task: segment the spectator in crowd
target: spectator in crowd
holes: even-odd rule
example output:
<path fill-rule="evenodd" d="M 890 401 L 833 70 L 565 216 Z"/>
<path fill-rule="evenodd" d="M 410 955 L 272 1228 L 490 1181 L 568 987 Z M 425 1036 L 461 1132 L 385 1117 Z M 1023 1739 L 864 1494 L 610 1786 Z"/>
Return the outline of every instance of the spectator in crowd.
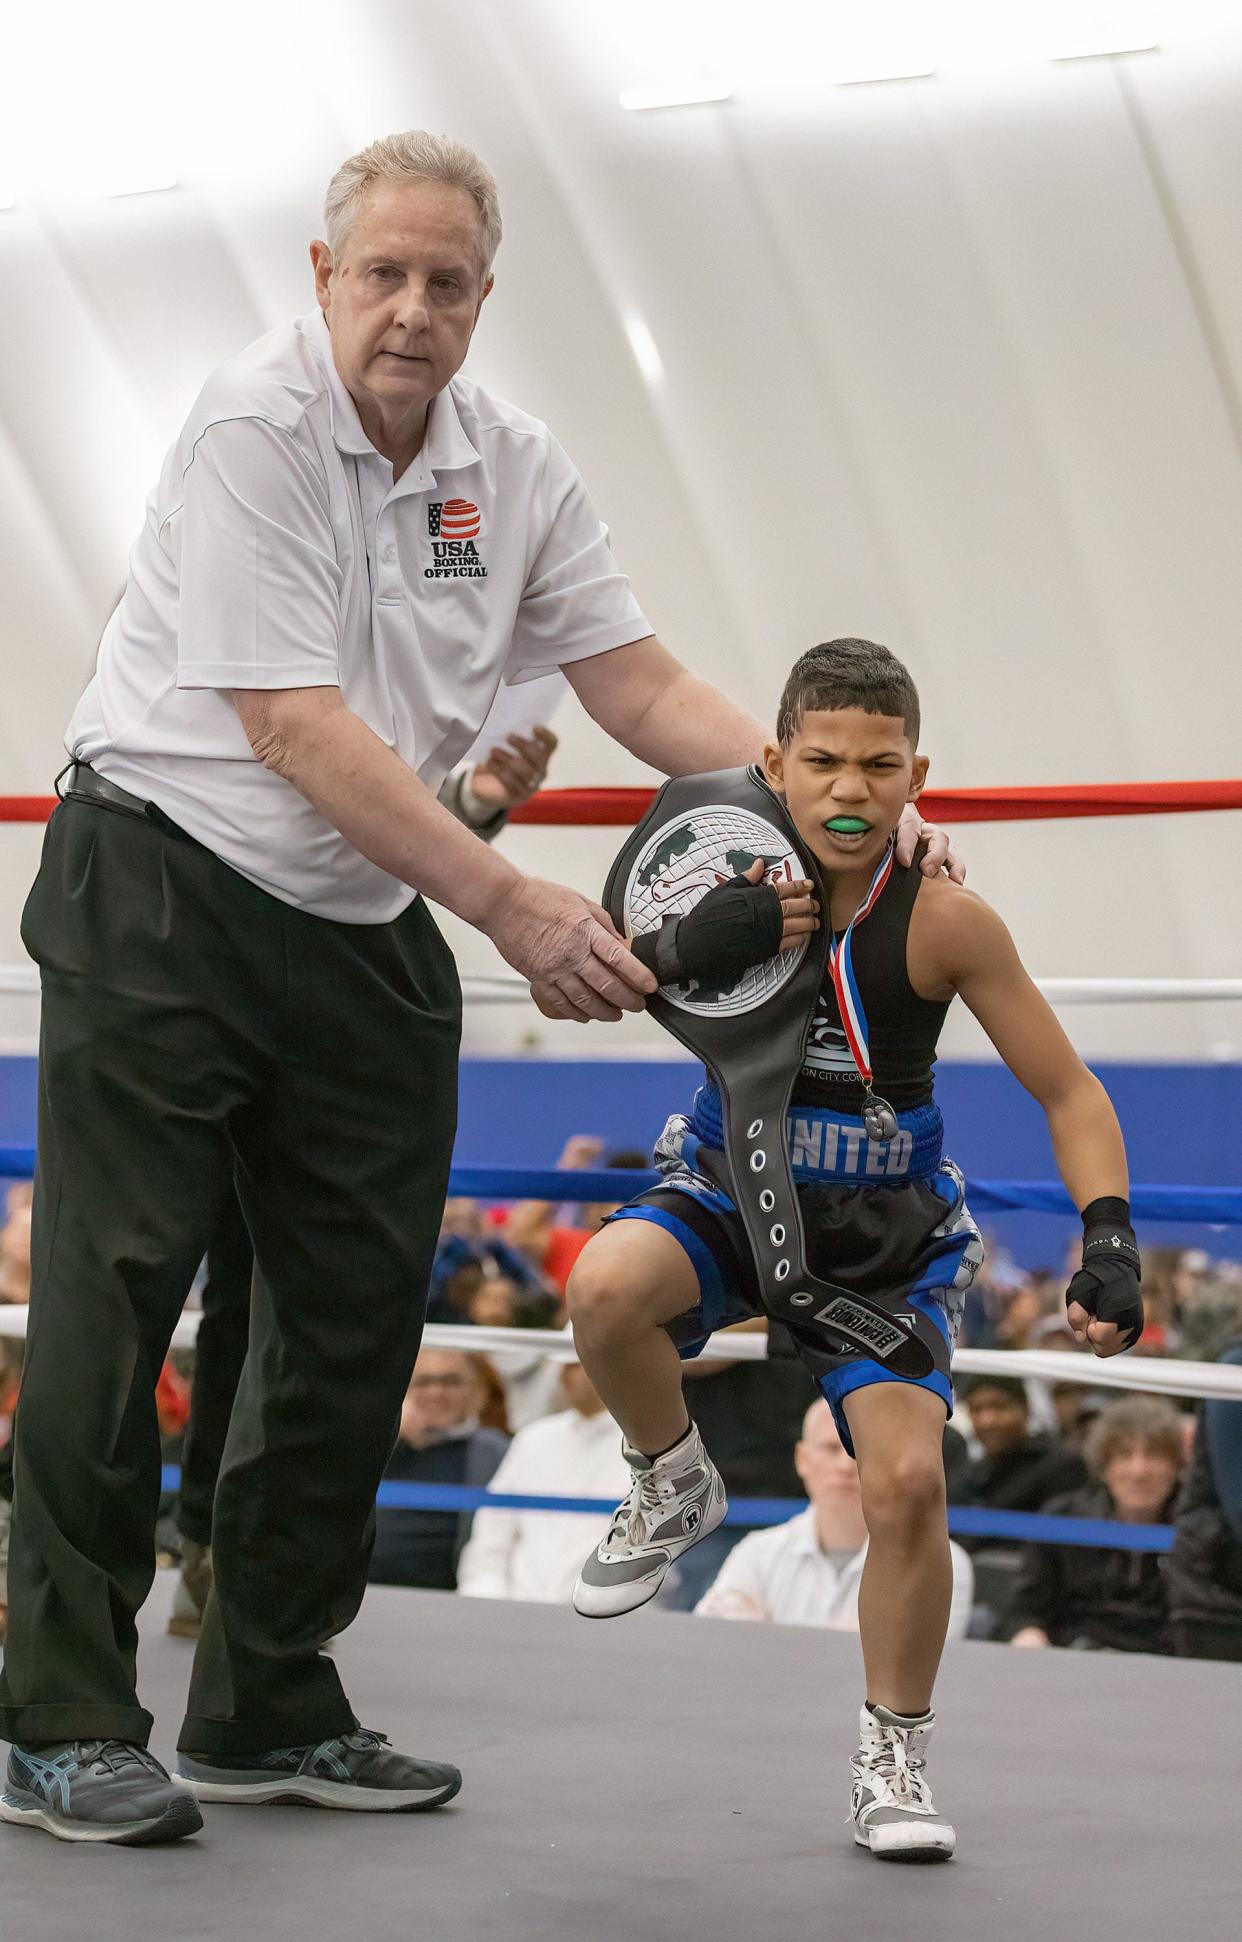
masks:
<path fill-rule="evenodd" d="M 5 1219 L 0 1231 L 0 1303 L 29 1304 L 31 1267 L 31 1221 L 32 1187 L 29 1182 L 18 1182 L 9 1187 L 5 1202 Z"/>
<path fill-rule="evenodd" d="M 1047 1431 L 1080 1454 L 1085 1436 L 1107 1398 L 1105 1393 L 1075 1381 L 1059 1382 L 1033 1377 L 1024 1379 L 1031 1413 L 1031 1427 L 1037 1431 Z M 1044 1316 L 1031 1332 L 1028 1347 L 1046 1353 L 1085 1354 L 1085 1349 L 1075 1338 L 1062 1304 L 1060 1312 Z"/>
<path fill-rule="evenodd" d="M 1171 1651 L 1166 1574 L 1155 1553 L 1090 1546 L 1042 1544 L 1027 1546 L 1024 1570 L 1015 1589 L 1007 1628 L 1013 1645 L 1029 1647 L 1057 1646 L 1164 1653 Z M 1103 1410 L 1087 1437 L 1086 1456 L 1092 1479 L 1087 1485 L 1053 1499 L 1046 1507 L 1053 1514 L 1137 1524 L 1169 1523 L 1184 1461 L 1184 1444 L 1178 1412 L 1166 1401 L 1142 1395 L 1114 1403 Z"/>
<path fill-rule="evenodd" d="M 963 1380 L 957 1391 L 968 1412 L 971 1429 L 982 1453 L 968 1466 L 955 1502 L 1002 1510 L 1040 1511 L 1052 1496 L 1084 1484 L 1087 1474 L 1083 1458 L 1052 1436 L 1030 1433 L 1028 1396 L 1024 1382 L 1017 1377 L 980 1375 Z"/>
<path fill-rule="evenodd" d="M 581 1367 L 569 1362 L 561 1372 L 562 1410 L 519 1429 L 489 1485 L 495 1492 L 600 1498 L 613 1502 L 628 1487 L 629 1471 L 623 1456 L 621 1434 Z M 458 1591 L 469 1596 L 568 1603 L 584 1550 L 606 1533 L 612 1511 L 589 1514 L 485 1508 L 476 1513 L 473 1531 L 459 1562 Z"/>
<path fill-rule="evenodd" d="M 842 1445 L 830 1407 L 819 1398 L 807 1410 L 792 1460 L 810 1501 L 807 1509 L 785 1524 L 751 1532 L 730 1552 L 718 1575 L 695 1608 L 698 1615 L 819 1626 L 838 1631 L 858 1632 L 858 1596 L 867 1554 L 868 1539 L 857 1466 Z M 973 1601 L 973 1571 L 969 1557 L 958 1544 L 950 1544 L 954 1583 L 947 1638 L 965 1637 Z"/>
<path fill-rule="evenodd" d="M 482 1358 L 458 1352 L 424 1347 L 419 1354 L 403 1406 L 397 1443 L 384 1474 L 384 1482 L 460 1485 L 477 1489 L 487 1485 L 505 1455 L 509 1440 L 500 1430 L 483 1427 L 480 1420 L 487 1393 Z M 471 1529 L 470 1514 L 387 1506 L 377 1505 L 375 1542 L 368 1574 L 369 1582 L 447 1590 L 456 1586 L 458 1561 Z"/>
<path fill-rule="evenodd" d="M 765 1359 L 730 1362 L 700 1359 L 682 1364 L 683 1391 L 688 1412 L 722 1478 L 729 1498 L 796 1498 L 803 1494 L 793 1457 L 805 1413 L 817 1390 L 802 1361 L 794 1355 L 787 1331 L 758 1317 L 726 1332 L 737 1335 L 769 1332 L 769 1353 Z M 657 1598 L 664 1609 L 693 1610 L 744 1533 L 743 1527 L 725 1523 L 683 1555 L 668 1576 Z"/>
<path fill-rule="evenodd" d="M 539 1272 L 563 1297 L 569 1274 L 587 1241 L 620 1203 L 556 1203 L 549 1201 L 524 1201 L 512 1208 L 504 1222 L 504 1232 L 511 1245 L 520 1249 Z M 606 1152 L 603 1140 L 593 1135 L 577 1134 L 570 1136 L 556 1165 L 562 1169 L 584 1171 L 598 1166 L 642 1171 L 650 1167 L 650 1155 L 634 1148 Z"/>
<path fill-rule="evenodd" d="M 1167 1566 L 1173 1647 L 1180 1656 L 1242 1661 L 1242 1403 L 1229 1399 L 1208 1399 L 1203 1406 L 1198 1432 L 1175 1513 L 1175 1539 Z M 1236 1342 L 1219 1358 L 1227 1365 L 1242 1367 L 1242 1343 Z"/>
<path fill-rule="evenodd" d="M 1088 1473 L 1082 1456 L 1058 1438 L 1031 1430 L 1028 1394 L 1023 1380 L 1015 1377 L 980 1375 L 960 1382 L 957 1393 L 969 1414 L 971 1431 L 982 1453 L 948 1478 L 949 1503 L 1003 1511 L 1033 1512 L 1042 1510 L 1052 1497 L 1086 1483 Z M 972 1624 L 972 1635 L 990 1637 L 1004 1621 L 1024 1557 L 1019 1541 L 961 1535 L 961 1540 L 975 1564 L 977 1609 Z"/>
<path fill-rule="evenodd" d="M 442 1232 L 435 1254 L 430 1285 L 428 1320 L 456 1324 L 479 1323 L 480 1317 L 472 1312 L 472 1302 L 485 1282 L 495 1278 L 517 1289 L 523 1325 L 542 1325 L 545 1319 L 563 1320 L 563 1307 L 520 1250 L 509 1243 L 498 1231 L 485 1225 L 480 1216 L 480 1231 L 475 1235 Z"/>

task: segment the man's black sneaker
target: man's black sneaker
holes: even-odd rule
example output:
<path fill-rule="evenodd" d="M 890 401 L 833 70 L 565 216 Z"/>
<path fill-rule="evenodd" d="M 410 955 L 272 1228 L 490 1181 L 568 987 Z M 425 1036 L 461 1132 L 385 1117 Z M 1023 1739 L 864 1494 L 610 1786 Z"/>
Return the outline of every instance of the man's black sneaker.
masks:
<path fill-rule="evenodd" d="M 313 1745 L 280 1749 L 264 1755 L 218 1757 L 179 1754 L 179 1775 L 203 1803 L 300 1803 L 355 1811 L 408 1812 L 438 1807 L 456 1796 L 463 1782 L 460 1772 L 451 1765 L 421 1761 L 393 1751 L 384 1735 L 363 1728 Z"/>
<path fill-rule="evenodd" d="M 198 1832 L 204 1822 L 191 1792 L 173 1782 L 158 1761 L 142 1746 L 113 1739 L 69 1742 L 27 1750 L 15 1745 L 10 1750 L 4 1793 L 0 1795 L 0 1820 L 42 1828 L 62 1840 L 138 1845 L 167 1843 Z"/>

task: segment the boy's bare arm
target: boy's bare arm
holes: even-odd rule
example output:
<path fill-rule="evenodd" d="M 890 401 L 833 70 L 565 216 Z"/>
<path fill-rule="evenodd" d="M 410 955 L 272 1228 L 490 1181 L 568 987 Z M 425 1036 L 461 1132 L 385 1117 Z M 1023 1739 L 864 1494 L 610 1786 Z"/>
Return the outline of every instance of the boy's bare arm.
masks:
<path fill-rule="evenodd" d="M 977 1019 L 1006 1065 L 1045 1111 L 1059 1173 L 1079 1211 L 1099 1196 L 1127 1197 L 1128 1171 L 1120 1125 L 1105 1089 L 1084 1064 L 1023 965 L 1008 931 L 998 914 L 971 892 L 959 889 L 940 899 L 943 963 L 947 980 Z"/>
<path fill-rule="evenodd" d="M 1138 1251 L 1128 1219 L 1128 1169 L 1120 1126 L 1107 1092 L 1082 1061 L 1021 962 L 1007 928 L 994 911 L 971 892 L 946 886 L 925 914 L 919 931 L 937 973 L 936 985 L 954 990 L 977 1018 L 1004 1062 L 1045 1111 L 1058 1171 L 1078 1210 L 1085 1215 L 1084 1272 L 1076 1277 L 1067 1298 L 1069 1321 L 1077 1337 L 1105 1356 L 1129 1347 L 1142 1326 Z M 1105 1274 L 1093 1274 L 1104 1221 L 1116 1230 L 1107 1237 L 1116 1253 Z"/>

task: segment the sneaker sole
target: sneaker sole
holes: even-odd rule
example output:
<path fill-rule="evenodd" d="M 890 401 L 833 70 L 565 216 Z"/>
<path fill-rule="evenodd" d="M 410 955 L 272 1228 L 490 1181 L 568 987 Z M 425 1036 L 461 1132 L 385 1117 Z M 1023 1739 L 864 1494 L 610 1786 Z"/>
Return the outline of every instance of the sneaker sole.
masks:
<path fill-rule="evenodd" d="M 463 1783 L 459 1774 L 453 1782 L 429 1789 L 411 1790 L 374 1789 L 312 1777 L 287 1777 L 279 1780 L 255 1782 L 208 1781 L 181 1774 L 180 1783 L 192 1790 L 198 1801 L 208 1804 L 232 1804 L 255 1805 L 296 1804 L 358 1812 L 422 1812 L 444 1805 L 458 1794 Z"/>
<path fill-rule="evenodd" d="M 169 1843 L 199 1833 L 204 1823 L 194 1798 L 187 1791 L 178 1794 L 159 1816 L 129 1823 L 102 1824 L 85 1822 L 58 1814 L 44 1803 L 23 1800 L 9 1793 L 0 1796 L 0 1821 L 39 1828 L 64 1841 L 124 1845 L 156 1845 Z"/>
<path fill-rule="evenodd" d="M 727 1512 L 727 1500 L 718 1503 L 716 1516 L 707 1515 L 693 1538 L 670 1551 L 668 1560 L 653 1579 L 646 1578 L 631 1580 L 614 1588 L 584 1584 L 580 1576 L 575 1584 L 572 1595 L 573 1608 L 579 1615 L 592 1619 L 605 1619 L 626 1614 L 640 1608 L 656 1596 L 672 1566 L 695 1545 L 721 1525 Z M 603 1603 L 619 1596 L 626 1600 L 622 1603 Z"/>
<path fill-rule="evenodd" d="M 938 1822 L 931 1827 L 898 1826 L 876 1831 L 889 1837 L 884 1846 L 875 1846 L 865 1832 L 855 1830 L 855 1843 L 868 1850 L 879 1859 L 910 1863 L 936 1863 L 950 1860 L 955 1852 L 956 1836 L 953 1830 Z"/>

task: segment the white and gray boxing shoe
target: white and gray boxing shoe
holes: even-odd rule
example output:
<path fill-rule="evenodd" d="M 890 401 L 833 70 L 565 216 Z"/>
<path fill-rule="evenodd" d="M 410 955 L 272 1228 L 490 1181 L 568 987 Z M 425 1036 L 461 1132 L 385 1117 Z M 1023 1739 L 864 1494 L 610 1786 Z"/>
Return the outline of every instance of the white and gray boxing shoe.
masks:
<path fill-rule="evenodd" d="M 595 1618 L 613 1617 L 637 1608 L 654 1597 L 672 1563 L 692 1545 L 718 1527 L 727 1509 L 724 1484 L 705 1450 L 697 1428 L 692 1424 L 683 1439 L 654 1461 L 624 1445 L 624 1455 L 635 1475 L 631 1489 L 617 1510 L 607 1534 L 584 1563 L 573 1590 L 572 1603 L 579 1614 Z"/>
<path fill-rule="evenodd" d="M 936 1717 L 931 1711 L 915 1722 L 906 1721 L 879 1705 L 873 1711 L 864 1705 L 860 1715 L 860 1747 L 852 1761 L 851 1817 L 855 1842 L 886 1859 L 926 1862 L 950 1859 L 956 1846 L 955 1829 L 937 1812 L 924 1771 L 927 1743 Z"/>

